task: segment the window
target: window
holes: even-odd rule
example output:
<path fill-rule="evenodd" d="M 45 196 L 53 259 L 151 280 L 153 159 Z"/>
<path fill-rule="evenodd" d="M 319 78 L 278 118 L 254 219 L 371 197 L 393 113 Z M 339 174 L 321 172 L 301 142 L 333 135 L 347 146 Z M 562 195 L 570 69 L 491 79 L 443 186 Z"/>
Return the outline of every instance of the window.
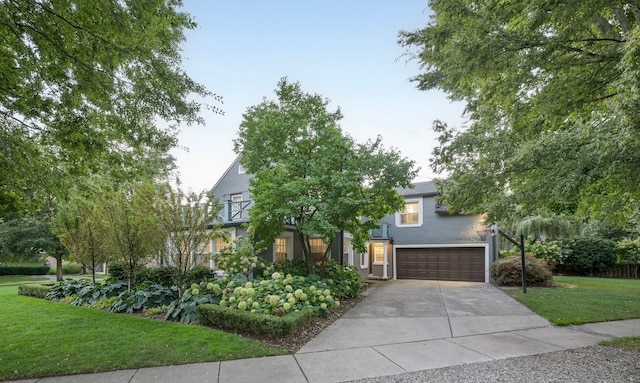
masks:
<path fill-rule="evenodd" d="M 274 261 L 278 262 L 279 261 L 283 261 L 287 259 L 287 238 L 283 237 L 278 237 L 280 238 L 276 238 L 275 245 L 275 254 Z"/>
<path fill-rule="evenodd" d="M 413 199 L 405 201 L 405 206 L 400 212 L 396 213 L 396 226 L 403 226 L 407 227 L 414 226 L 421 226 L 423 222 L 422 213 L 422 199 Z"/>
<path fill-rule="evenodd" d="M 347 264 L 348 265 L 354 265 L 354 262 L 353 257 L 354 253 L 350 237 L 344 237 L 343 240 L 343 262 Z"/>
<path fill-rule="evenodd" d="M 384 253 L 385 251 L 384 244 L 378 243 L 372 245 L 373 249 L 373 258 L 374 264 L 383 264 L 384 262 Z"/>
<path fill-rule="evenodd" d="M 293 232 L 286 232 L 281 233 L 279 237 L 276 238 L 273 247 L 273 261 L 276 262 L 285 260 L 289 259 L 289 260 L 293 259 L 293 245 L 294 239 Z"/>
<path fill-rule="evenodd" d="M 365 269 L 369 267 L 369 254 L 365 252 L 360 254 L 360 265 L 361 269 Z"/>
<path fill-rule="evenodd" d="M 230 208 L 231 210 L 231 214 L 230 216 L 232 221 L 235 220 L 241 220 L 243 217 L 242 204 L 243 198 L 242 194 L 234 194 L 236 195 L 231 195 L 231 204 Z"/>
<path fill-rule="evenodd" d="M 227 247 L 231 246 L 231 241 L 229 240 L 225 241 L 225 239 L 220 237 L 216 237 L 215 240 L 215 253 L 219 253 L 223 251 Z"/>
<path fill-rule="evenodd" d="M 246 172 L 245 168 L 240 164 L 238 166 L 238 174 L 245 174 Z"/>
<path fill-rule="evenodd" d="M 319 263 L 323 260 L 327 246 L 322 238 L 310 238 L 309 241 L 310 251 L 315 262 Z"/>

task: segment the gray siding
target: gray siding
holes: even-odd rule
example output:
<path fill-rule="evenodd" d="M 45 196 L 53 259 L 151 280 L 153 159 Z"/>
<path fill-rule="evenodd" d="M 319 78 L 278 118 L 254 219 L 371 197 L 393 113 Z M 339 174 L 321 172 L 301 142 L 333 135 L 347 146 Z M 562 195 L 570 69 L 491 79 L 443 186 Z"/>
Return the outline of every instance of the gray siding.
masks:
<path fill-rule="evenodd" d="M 477 231 L 483 230 L 485 226 L 482 221 L 482 217 L 478 215 L 440 215 L 435 213 L 436 209 L 436 202 L 433 196 L 423 197 L 423 204 L 422 208 L 423 220 L 422 226 L 418 227 L 400 227 L 396 226 L 395 214 L 386 217 L 380 222 L 391 224 L 390 234 L 393 239 L 395 245 L 443 244 L 452 244 L 482 242 L 478 236 Z"/>
<path fill-rule="evenodd" d="M 239 174 L 240 158 L 239 156 L 231 165 L 212 189 L 211 192 L 218 201 L 224 205 L 220 214 L 220 215 L 225 223 L 227 221 L 228 213 L 228 202 L 233 194 L 242 194 L 244 202 L 251 200 L 251 196 L 249 192 L 249 181 L 252 177 L 247 173 Z M 245 212 L 246 219 L 244 221 L 248 220 L 248 213 Z"/>

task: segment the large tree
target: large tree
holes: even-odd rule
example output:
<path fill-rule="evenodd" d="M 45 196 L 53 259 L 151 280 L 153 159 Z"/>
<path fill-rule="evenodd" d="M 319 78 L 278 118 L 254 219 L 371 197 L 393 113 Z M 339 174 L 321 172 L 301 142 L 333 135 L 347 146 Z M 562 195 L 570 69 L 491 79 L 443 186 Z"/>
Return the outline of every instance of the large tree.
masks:
<path fill-rule="evenodd" d="M 13 161 L 30 171 L 41 174 L 43 169 L 53 169 L 70 176 L 110 172 L 117 178 L 132 178 L 153 175 L 172 163 L 167 150 L 177 145 L 174 123 L 203 123 L 199 113 L 203 105 L 192 97 L 217 97 L 195 82 L 181 68 L 180 44 L 184 39 L 184 30 L 197 26 L 189 15 L 180 11 L 181 0 L 109 0 L 96 2 L 91 0 L 7 0 L 0 3 L 0 136 L 10 138 L 28 150 L 11 152 Z M 29 179 L 5 170 L 0 189 L 0 202 L 13 209 L 25 208 L 17 199 L 31 197 Z M 39 150 L 47 152 L 46 161 L 30 161 L 29 157 Z M 4 160 L 5 153 L 0 153 L 0 160 Z"/>
<path fill-rule="evenodd" d="M 639 212 L 640 155 L 640 3 L 636 0 L 590 0 L 570 2 L 554 2 L 545 0 L 487 1 L 457 0 L 431 0 L 428 5 L 433 12 L 430 23 L 423 29 L 400 33 L 400 41 L 423 66 L 424 72 L 414 78 L 420 90 L 437 89 L 447 92 L 452 100 L 466 101 L 469 124 L 454 129 L 438 121 L 433 126 L 440 135 L 432 163 L 432 168 L 448 177 L 440 185 L 446 204 L 455 211 L 487 212 L 490 220 L 497 220 L 516 215 L 522 217 L 544 210 L 554 213 L 597 217 L 611 221 L 624 222 Z"/>
<path fill-rule="evenodd" d="M 62 281 L 62 259 L 67 253 L 65 248 L 54 234 L 50 231 L 50 214 L 46 211 L 41 211 L 24 217 L 15 215 L 5 217 L 6 221 L 0 224 L 0 261 L 15 261 L 42 262 L 48 255 L 56 259 L 56 272 L 58 281 Z"/>
<path fill-rule="evenodd" d="M 320 266 L 326 261 L 328 252 L 341 229 L 352 233 L 354 246 L 364 251 L 364 244 L 368 237 L 368 229 L 373 228 L 379 219 L 402 208 L 404 201 L 394 188 L 408 187 L 416 172 L 413 161 L 406 160 L 395 150 L 386 150 L 379 139 L 359 145 L 341 130 L 339 123 L 342 117 L 340 110 L 328 111 L 328 100 L 319 95 L 303 92 L 299 83 L 290 83 L 286 78 L 279 81 L 276 91 L 277 100 L 266 100 L 255 106 L 249 107 L 244 115 L 235 144 L 235 151 L 242 155 L 240 162 L 253 177 L 249 183 L 254 203 L 250 209 L 251 220 L 261 244 L 268 245 L 285 229 L 285 221 L 294 226 L 301 241 L 309 272 L 315 272 L 310 239 L 318 237 L 324 240 L 327 247 Z"/>

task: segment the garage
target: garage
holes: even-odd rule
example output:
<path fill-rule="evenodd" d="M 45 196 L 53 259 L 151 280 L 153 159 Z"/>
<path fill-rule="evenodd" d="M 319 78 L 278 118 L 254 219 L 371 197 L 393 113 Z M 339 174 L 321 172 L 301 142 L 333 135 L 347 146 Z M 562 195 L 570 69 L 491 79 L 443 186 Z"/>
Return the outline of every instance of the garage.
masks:
<path fill-rule="evenodd" d="M 412 247 L 410 248 L 396 248 L 396 278 L 403 279 L 443 280 L 454 281 L 462 281 L 485 282 L 485 247 Z"/>

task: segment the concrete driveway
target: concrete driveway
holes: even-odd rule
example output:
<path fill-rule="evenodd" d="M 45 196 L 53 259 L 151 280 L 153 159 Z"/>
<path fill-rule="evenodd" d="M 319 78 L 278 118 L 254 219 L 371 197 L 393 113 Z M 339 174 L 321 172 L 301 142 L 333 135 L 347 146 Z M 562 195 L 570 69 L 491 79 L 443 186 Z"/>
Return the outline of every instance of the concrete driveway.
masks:
<path fill-rule="evenodd" d="M 296 359 L 310 382 L 342 381 L 371 376 L 391 375 L 400 373 L 556 351 L 596 344 L 605 338 L 563 328 L 557 328 L 492 285 L 480 283 L 436 281 L 393 280 L 379 283 L 366 299 L 318 335 L 295 354 Z"/>

